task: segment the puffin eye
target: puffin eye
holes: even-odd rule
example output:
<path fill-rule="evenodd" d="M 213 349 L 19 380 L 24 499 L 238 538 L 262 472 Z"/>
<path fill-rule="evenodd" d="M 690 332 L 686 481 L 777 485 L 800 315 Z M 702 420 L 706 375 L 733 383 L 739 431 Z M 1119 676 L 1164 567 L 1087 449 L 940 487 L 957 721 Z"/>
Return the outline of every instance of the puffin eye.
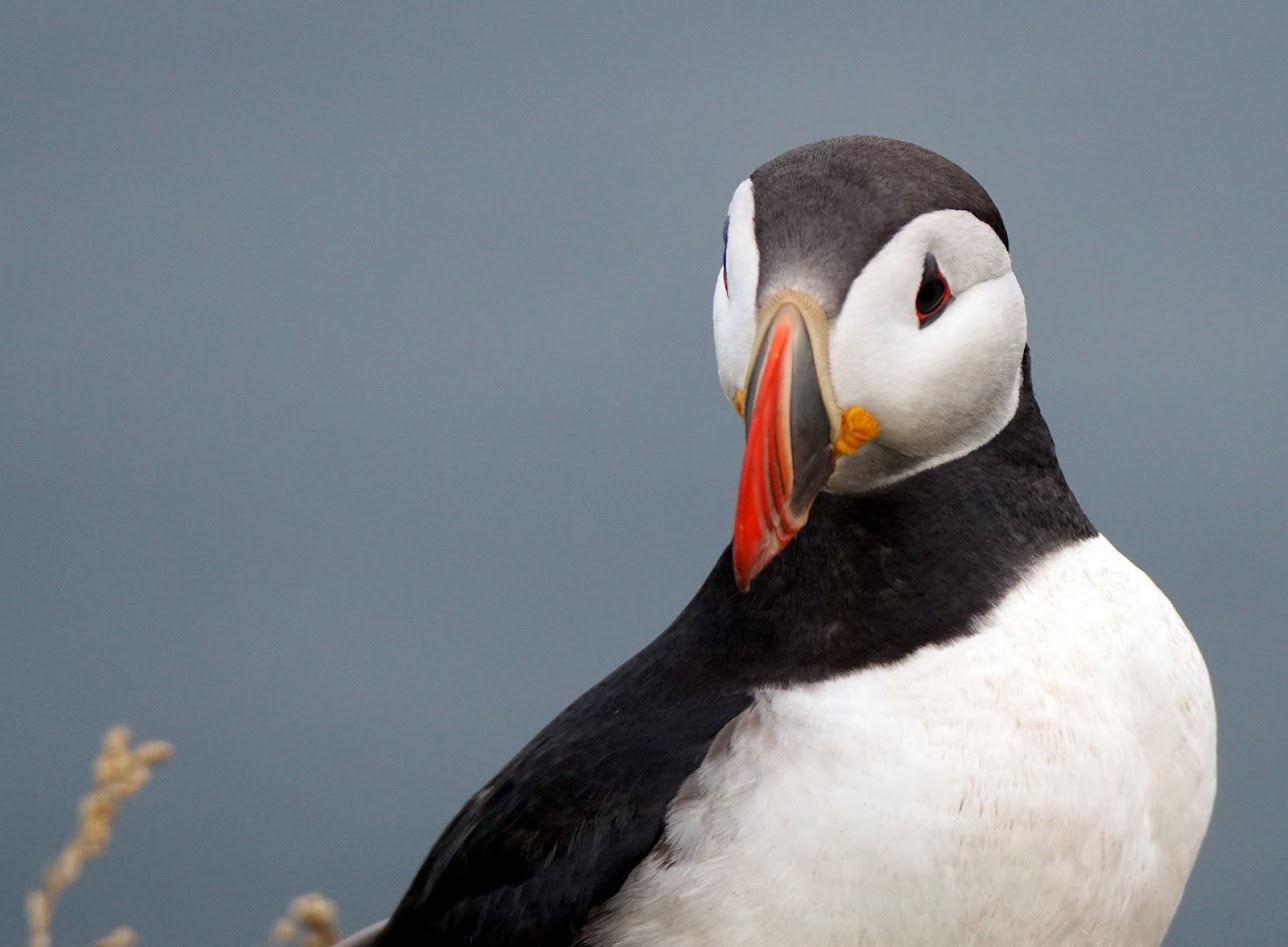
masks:
<path fill-rule="evenodd" d="M 915 299 L 915 308 L 920 324 L 923 328 L 940 315 L 953 296 L 933 254 L 927 253 L 925 257 L 922 280 Z"/>

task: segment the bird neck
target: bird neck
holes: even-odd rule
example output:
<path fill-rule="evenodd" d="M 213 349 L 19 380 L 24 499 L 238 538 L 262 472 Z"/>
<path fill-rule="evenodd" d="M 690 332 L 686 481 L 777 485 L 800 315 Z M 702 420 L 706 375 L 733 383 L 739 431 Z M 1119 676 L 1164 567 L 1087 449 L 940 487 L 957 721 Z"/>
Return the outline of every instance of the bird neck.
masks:
<path fill-rule="evenodd" d="M 974 619 L 994 606 L 1044 554 L 1097 534 L 1071 492 L 1058 465 L 1051 437 L 1033 396 L 1026 355 L 1019 403 L 1014 417 L 996 437 L 970 454 L 913 476 L 880 491 L 863 495 L 821 494 L 804 528 L 743 594 L 735 589 L 727 551 L 699 595 L 708 604 L 727 603 L 728 631 L 753 647 L 792 652 L 791 662 L 804 678 L 829 676 L 840 670 L 898 659 L 922 646 L 971 633 Z"/>

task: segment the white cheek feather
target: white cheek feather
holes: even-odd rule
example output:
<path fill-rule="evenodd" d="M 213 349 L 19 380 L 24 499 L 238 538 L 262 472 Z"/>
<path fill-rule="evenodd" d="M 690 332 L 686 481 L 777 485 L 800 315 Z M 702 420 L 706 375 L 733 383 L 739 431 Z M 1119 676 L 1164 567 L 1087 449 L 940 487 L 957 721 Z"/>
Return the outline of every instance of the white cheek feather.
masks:
<path fill-rule="evenodd" d="M 890 240 L 853 282 L 830 334 L 830 365 L 836 396 L 842 407 L 861 405 L 874 413 L 883 428 L 878 444 L 918 460 L 917 470 L 962 456 L 995 436 L 1013 415 L 1018 401 L 1021 357 L 1027 337 L 1023 295 L 1010 266 L 1009 255 L 992 229 L 966 211 L 936 211 L 914 219 Z M 955 297 L 933 323 L 920 327 L 913 307 L 927 252 L 933 253 Z"/>
<path fill-rule="evenodd" d="M 752 181 L 748 178 L 736 189 L 729 207 L 728 237 L 725 253 L 728 287 L 726 296 L 724 271 L 718 274 L 713 301 L 713 323 L 719 378 L 726 397 L 732 400 L 745 381 L 756 331 L 756 298 L 759 273 L 759 256 L 754 227 L 754 202 Z"/>

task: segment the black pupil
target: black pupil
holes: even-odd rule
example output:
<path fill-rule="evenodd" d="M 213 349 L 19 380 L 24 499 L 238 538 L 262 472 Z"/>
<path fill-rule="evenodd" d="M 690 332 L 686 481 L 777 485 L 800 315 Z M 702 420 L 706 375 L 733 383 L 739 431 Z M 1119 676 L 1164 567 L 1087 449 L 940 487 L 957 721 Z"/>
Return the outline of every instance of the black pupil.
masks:
<path fill-rule="evenodd" d="M 932 314 L 943 304 L 948 291 L 947 286 L 939 270 L 937 262 L 932 254 L 928 253 L 925 259 L 922 281 L 916 297 L 915 303 L 917 311 L 920 315 L 925 316 Z"/>
<path fill-rule="evenodd" d="M 918 311 L 923 314 L 927 314 L 935 309 L 942 301 L 946 287 L 942 279 L 936 276 L 922 283 L 917 296 L 916 303 Z"/>

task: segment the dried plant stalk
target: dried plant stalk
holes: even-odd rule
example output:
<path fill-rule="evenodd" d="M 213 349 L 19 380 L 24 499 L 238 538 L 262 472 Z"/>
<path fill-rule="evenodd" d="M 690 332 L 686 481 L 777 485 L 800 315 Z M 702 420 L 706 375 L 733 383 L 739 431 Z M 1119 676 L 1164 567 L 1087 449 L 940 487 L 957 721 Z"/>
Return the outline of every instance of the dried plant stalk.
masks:
<path fill-rule="evenodd" d="M 148 741 L 131 748 L 129 728 L 119 725 L 109 729 L 104 736 L 101 749 L 93 765 L 93 788 L 81 800 L 79 806 L 79 823 L 76 833 L 45 871 L 40 888 L 29 893 L 26 900 L 30 947 L 51 947 L 50 928 L 59 897 L 79 876 L 86 862 L 103 854 L 110 840 L 112 828 L 120 803 L 138 792 L 150 781 L 152 768 L 174 756 L 174 747 L 163 741 Z M 98 942 L 97 947 L 133 947 L 137 936 L 129 928 L 119 928 Z"/>
<path fill-rule="evenodd" d="M 137 940 L 137 933 L 128 927 L 119 927 L 95 943 L 95 947 L 135 947 Z"/>
<path fill-rule="evenodd" d="M 309 893 L 292 899 L 286 915 L 275 921 L 272 930 L 272 941 L 281 947 L 298 941 L 299 947 L 331 947 L 339 941 L 340 937 L 337 925 L 339 913 L 334 902 L 319 893 Z"/>

